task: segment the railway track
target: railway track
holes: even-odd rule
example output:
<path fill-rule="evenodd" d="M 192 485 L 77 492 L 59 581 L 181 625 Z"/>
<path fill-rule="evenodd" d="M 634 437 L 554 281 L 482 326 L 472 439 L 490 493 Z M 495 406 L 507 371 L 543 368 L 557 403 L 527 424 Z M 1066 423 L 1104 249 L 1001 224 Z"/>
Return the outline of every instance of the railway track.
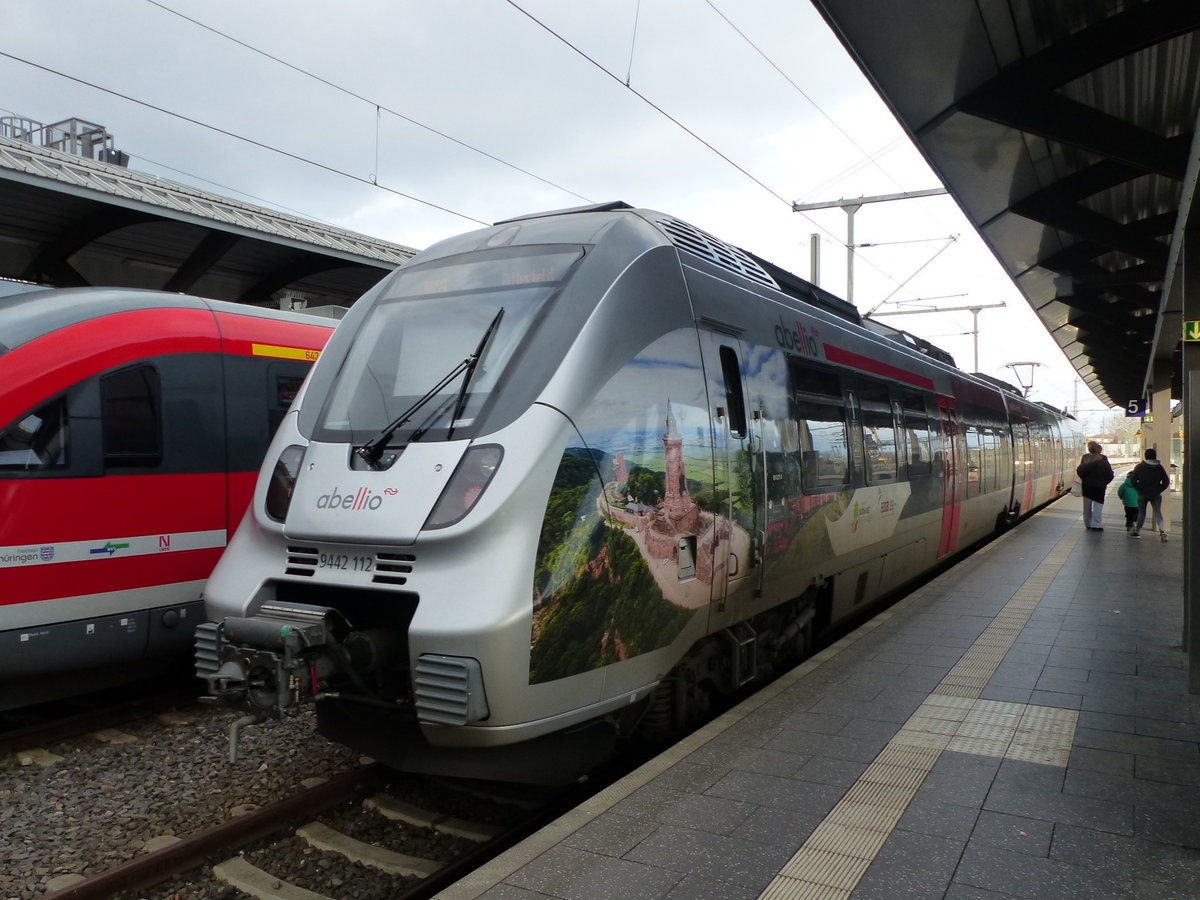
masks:
<path fill-rule="evenodd" d="M 173 682 L 159 690 L 147 689 L 140 692 L 109 693 L 97 698 L 87 698 L 87 703 L 77 698 L 0 713 L 0 755 L 17 752 L 29 747 L 44 746 L 76 738 L 82 735 L 119 727 L 125 723 L 162 714 L 181 706 L 194 706 L 199 690 L 195 684 L 177 684 Z"/>
<path fill-rule="evenodd" d="M 231 897 L 235 894 L 296 900 L 365 900 L 425 897 L 479 865 L 557 813 L 566 799 L 559 793 L 515 793 L 510 785 L 484 792 L 466 783 L 404 777 L 371 763 L 288 797 L 155 849 L 103 873 L 80 880 L 45 895 L 42 900 L 99 900 L 105 898 Z"/>

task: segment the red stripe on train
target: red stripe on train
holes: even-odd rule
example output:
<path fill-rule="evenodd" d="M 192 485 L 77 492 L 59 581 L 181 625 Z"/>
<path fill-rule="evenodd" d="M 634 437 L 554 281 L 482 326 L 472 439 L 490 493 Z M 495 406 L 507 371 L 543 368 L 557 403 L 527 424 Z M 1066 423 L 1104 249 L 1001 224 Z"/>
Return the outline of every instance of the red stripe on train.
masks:
<path fill-rule="evenodd" d="M 206 549 L 122 557 L 115 555 L 110 558 L 62 563 L 50 563 L 0 569 L 0 606 L 165 585 L 208 579 L 224 548 Z M 146 606 L 160 602 L 148 600 Z"/>
<path fill-rule="evenodd" d="M 222 352 L 233 355 L 251 355 L 254 342 L 291 345 L 304 349 L 322 349 L 331 333 L 330 328 L 208 310 L 170 307 L 116 313 L 76 323 L 30 341 L 0 357 L 0 426 L 72 385 L 105 371 L 156 355 Z"/>
<path fill-rule="evenodd" d="M 161 475 L 138 475 L 73 478 L 0 479 L 0 546 L 43 545 L 69 541 L 105 540 L 159 533 L 173 533 L 224 529 L 227 525 L 225 472 Z M 248 496 L 238 491 L 234 500 Z"/>
<path fill-rule="evenodd" d="M 212 313 L 206 309 L 165 308 L 118 313 L 70 325 L 30 341 L 0 357 L 0 426 L 74 384 L 98 373 L 155 355 L 166 354 L 220 352 L 220 341 Z"/>
<path fill-rule="evenodd" d="M 935 385 L 932 379 L 900 368 L 831 344 L 823 344 L 825 356 L 828 361 L 845 365 L 886 378 L 900 381 L 932 391 Z"/>

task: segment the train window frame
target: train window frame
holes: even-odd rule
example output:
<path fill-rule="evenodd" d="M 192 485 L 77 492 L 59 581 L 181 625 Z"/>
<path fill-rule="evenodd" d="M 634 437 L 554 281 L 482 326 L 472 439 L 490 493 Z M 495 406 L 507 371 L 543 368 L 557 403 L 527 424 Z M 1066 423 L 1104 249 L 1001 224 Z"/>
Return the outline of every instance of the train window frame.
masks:
<path fill-rule="evenodd" d="M 718 350 L 725 387 L 727 410 L 727 419 L 730 433 L 734 438 L 741 439 L 747 435 L 748 421 L 742 384 L 740 363 L 736 349 L 726 344 L 720 344 Z"/>
<path fill-rule="evenodd" d="M 1033 464 L 1035 478 L 1049 475 L 1052 470 L 1052 462 L 1053 442 L 1049 424 L 1045 422 L 1031 422 L 1031 430 L 1033 438 Z"/>
<path fill-rule="evenodd" d="M 841 492 L 851 486 L 854 472 L 851 444 L 851 417 L 846 414 L 853 405 L 838 371 L 816 366 L 789 355 L 788 373 L 791 384 L 791 403 L 793 418 L 797 425 L 801 493 L 808 495 L 822 495 Z M 842 458 L 831 469 L 822 464 L 833 459 L 816 446 L 812 422 L 824 423 L 831 428 L 836 425 L 841 429 Z M 838 443 L 835 436 L 820 442 L 832 448 Z M 832 477 L 840 463 L 843 477 L 836 481 Z M 804 414 L 807 412 L 825 416 L 820 418 Z"/>
<path fill-rule="evenodd" d="M 69 449 L 71 438 L 71 420 L 66 395 L 62 394 L 49 400 L 17 417 L 0 431 L 0 477 L 47 472 L 59 472 L 69 467 Z M 56 423 L 56 427 L 42 436 L 41 432 L 46 423 Z M 35 424 L 29 419 L 38 419 Z M 24 432 L 19 437 L 16 432 Z"/>
<path fill-rule="evenodd" d="M 884 382 L 861 378 L 856 386 L 859 405 L 859 429 L 862 435 L 864 455 L 863 473 L 865 485 L 888 485 L 901 480 L 901 467 L 898 446 L 898 431 L 895 410 L 888 385 Z"/>
<path fill-rule="evenodd" d="M 963 423 L 962 431 L 965 454 L 965 497 L 970 498 L 978 496 L 984 492 L 983 481 L 983 476 L 981 428 L 977 422 L 970 421 Z"/>
<path fill-rule="evenodd" d="M 103 463 L 106 469 L 149 468 L 160 466 L 163 460 L 163 429 L 162 378 L 156 366 L 145 363 L 109 371 L 100 377 L 101 430 L 103 453 Z M 112 391 L 119 380 L 130 379 L 125 396 L 116 396 Z M 114 443 L 122 445 L 114 449 Z"/>
<path fill-rule="evenodd" d="M 979 427 L 979 458 L 983 465 L 983 471 L 980 475 L 979 485 L 984 493 L 992 493 L 1000 488 L 1000 436 L 995 427 L 989 426 Z"/>
<path fill-rule="evenodd" d="M 934 432 L 931 427 L 926 396 L 912 391 L 904 391 L 897 402 L 898 406 L 897 414 L 901 425 L 904 449 L 904 462 L 908 479 L 932 476 L 934 472 L 934 453 L 933 440 Z M 914 456 L 914 447 L 918 452 Z"/>
<path fill-rule="evenodd" d="M 296 397 L 301 390 L 310 368 L 308 363 L 279 360 L 274 360 L 265 368 L 266 382 L 266 425 L 269 436 L 274 434 L 290 409 Z"/>

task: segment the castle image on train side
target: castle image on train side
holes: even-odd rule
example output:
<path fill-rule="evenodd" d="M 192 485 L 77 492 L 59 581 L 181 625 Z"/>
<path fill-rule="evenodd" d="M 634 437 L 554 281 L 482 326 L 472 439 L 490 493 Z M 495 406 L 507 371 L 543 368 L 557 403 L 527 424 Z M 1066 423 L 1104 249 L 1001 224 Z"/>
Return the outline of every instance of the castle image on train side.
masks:
<path fill-rule="evenodd" d="M 597 505 L 608 503 L 599 511 L 632 531 L 649 564 L 670 562 L 679 565 L 686 565 L 680 559 L 680 539 L 695 538 L 693 559 L 694 579 L 705 585 L 711 585 L 714 579 L 713 564 L 716 548 L 744 529 L 730 523 L 727 518 L 701 508 L 690 494 L 683 450 L 683 440 L 677 429 L 671 405 L 668 400 L 665 427 L 662 439 L 665 455 L 664 496 L 655 506 L 632 502 L 624 490 L 630 475 L 622 452 L 613 454 L 613 481 L 605 486 L 605 498 L 601 498 Z M 666 600 L 693 607 L 699 598 L 696 591 L 687 592 L 687 596 L 664 578 L 658 578 Z"/>

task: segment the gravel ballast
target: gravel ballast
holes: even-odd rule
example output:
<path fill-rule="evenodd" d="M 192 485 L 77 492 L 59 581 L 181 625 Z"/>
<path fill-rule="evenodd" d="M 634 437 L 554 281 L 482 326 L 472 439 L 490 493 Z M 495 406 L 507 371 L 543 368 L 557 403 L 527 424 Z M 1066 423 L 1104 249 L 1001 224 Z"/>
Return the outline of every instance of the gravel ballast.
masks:
<path fill-rule="evenodd" d="M 239 759 L 228 762 L 228 728 L 238 715 L 225 710 L 199 706 L 125 725 L 118 730 L 12 754 L 0 761 L 0 896 L 5 900 L 35 900 L 66 874 L 96 875 L 145 852 L 147 843 L 168 834 L 181 837 L 225 821 L 239 808 L 264 805 L 302 790 L 305 778 L 327 778 L 359 766 L 358 755 L 317 735 L 311 713 L 244 729 L 239 736 Z"/>

